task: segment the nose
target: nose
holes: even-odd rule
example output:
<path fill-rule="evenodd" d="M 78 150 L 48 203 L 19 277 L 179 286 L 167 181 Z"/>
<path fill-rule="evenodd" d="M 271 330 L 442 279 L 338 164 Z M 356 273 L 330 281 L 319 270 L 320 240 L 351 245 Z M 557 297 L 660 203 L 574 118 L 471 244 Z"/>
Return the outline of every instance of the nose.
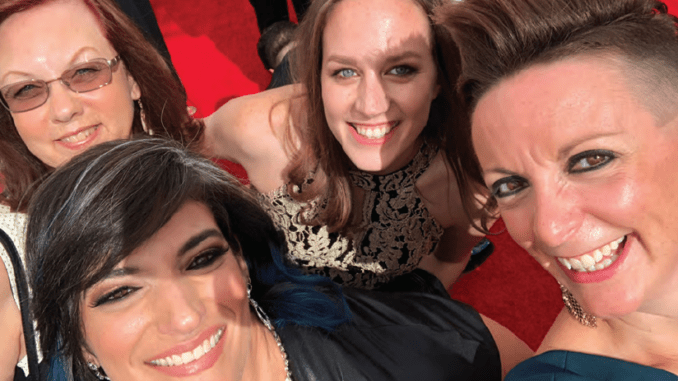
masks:
<path fill-rule="evenodd" d="M 355 107 L 357 111 L 368 117 L 379 115 L 385 113 L 389 107 L 390 101 L 387 89 L 379 75 L 370 73 L 363 76 L 358 86 Z"/>
<path fill-rule="evenodd" d="M 170 281 L 159 286 L 155 298 L 156 302 L 154 308 L 158 321 L 158 329 L 161 334 L 174 335 L 190 334 L 200 327 L 206 312 L 204 303 L 200 299 L 198 291 L 190 281 Z"/>
<path fill-rule="evenodd" d="M 52 120 L 58 123 L 63 123 L 68 122 L 81 113 L 82 113 L 82 106 L 78 94 L 72 91 L 64 84 L 60 81 L 55 81 L 50 84 L 49 99 L 48 99 Z"/>
<path fill-rule="evenodd" d="M 579 198 L 573 190 L 560 188 L 548 190 L 544 189 L 535 189 L 535 196 L 536 200 L 533 215 L 533 230 L 536 243 L 545 247 L 557 247 L 571 239 L 582 226 L 584 218 L 579 203 Z"/>

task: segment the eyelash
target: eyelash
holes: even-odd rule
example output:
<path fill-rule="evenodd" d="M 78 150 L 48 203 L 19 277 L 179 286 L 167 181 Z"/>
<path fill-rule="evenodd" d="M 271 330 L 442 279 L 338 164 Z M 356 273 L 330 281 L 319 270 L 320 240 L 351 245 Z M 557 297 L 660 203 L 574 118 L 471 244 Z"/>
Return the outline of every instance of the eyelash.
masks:
<path fill-rule="evenodd" d="M 613 152 L 606 150 L 588 150 L 575 155 L 568 160 L 567 171 L 572 174 L 578 174 L 587 172 L 602 168 L 617 158 Z M 499 180 L 492 185 L 491 189 L 492 195 L 496 198 L 504 198 L 515 194 L 521 191 L 527 186 L 528 182 L 526 179 L 518 176 L 511 176 Z M 594 158 L 595 159 L 602 159 L 602 161 L 594 164 L 589 167 L 575 170 L 575 166 L 585 160 Z M 519 183 L 522 185 L 515 189 L 507 192 L 502 192 L 500 189 L 502 186 Z"/>
<path fill-rule="evenodd" d="M 229 247 L 214 247 L 216 248 L 211 248 L 204 251 L 195 256 L 189 264 L 186 270 L 192 271 L 202 269 L 208 267 L 214 263 L 217 259 L 221 257 L 229 251 Z M 96 307 L 121 300 L 125 298 L 132 293 L 140 289 L 140 287 L 122 286 L 96 299 L 92 305 L 92 307 Z"/>
<path fill-rule="evenodd" d="M 91 307 L 97 307 L 101 305 L 117 301 L 123 299 L 133 292 L 139 289 L 139 287 L 122 286 L 98 298 Z"/>
<path fill-rule="evenodd" d="M 411 66 L 407 65 L 398 65 L 389 70 L 387 73 L 400 77 L 410 76 L 416 73 L 417 69 Z M 355 70 L 347 68 L 343 68 L 341 69 L 335 70 L 331 76 L 345 79 L 353 77 L 355 74 Z M 342 72 L 347 72 L 345 71 L 350 71 L 354 73 L 354 75 L 348 76 L 342 75 Z M 400 69 L 404 69 L 406 73 L 391 73 L 394 71 Z"/>
<path fill-rule="evenodd" d="M 517 176 L 512 176 L 503 178 L 494 183 L 491 188 L 492 196 L 496 198 L 502 198 L 510 196 L 515 194 L 521 191 L 526 186 L 527 182 L 524 178 Z M 502 186 L 517 183 L 522 183 L 523 185 L 513 190 L 503 193 L 499 190 Z"/>
<path fill-rule="evenodd" d="M 221 257 L 229 251 L 229 247 L 213 247 L 202 252 L 194 257 L 192 261 L 188 264 L 187 270 L 198 270 L 209 266 L 214 263 L 217 259 Z M 197 263 L 201 261 L 201 263 Z"/>
<path fill-rule="evenodd" d="M 568 172 L 573 174 L 582 173 L 590 171 L 601 168 L 608 164 L 615 159 L 616 159 L 616 155 L 612 152 L 607 150 L 588 150 L 575 155 L 568 160 L 567 168 Z M 583 161 L 592 158 L 602 158 L 604 161 L 594 164 L 587 168 L 575 170 L 574 167 Z"/>

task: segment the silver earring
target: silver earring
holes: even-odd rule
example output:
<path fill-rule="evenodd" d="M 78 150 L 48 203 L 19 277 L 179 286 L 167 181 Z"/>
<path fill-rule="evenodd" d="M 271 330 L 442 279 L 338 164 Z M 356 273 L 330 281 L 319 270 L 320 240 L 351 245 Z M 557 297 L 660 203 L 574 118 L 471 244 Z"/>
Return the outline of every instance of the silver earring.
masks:
<path fill-rule="evenodd" d="M 97 379 L 104 381 L 110 381 L 109 377 L 105 375 L 105 373 L 102 368 L 91 362 L 88 362 L 88 366 L 89 368 Z"/>
<path fill-rule="evenodd" d="M 153 131 L 149 129 L 146 122 L 146 118 L 145 111 L 143 107 L 143 105 L 140 99 L 137 101 L 139 108 L 140 112 L 139 113 L 140 117 L 140 121 L 142 126 L 143 131 L 147 133 L 148 135 L 152 136 L 154 135 Z"/>

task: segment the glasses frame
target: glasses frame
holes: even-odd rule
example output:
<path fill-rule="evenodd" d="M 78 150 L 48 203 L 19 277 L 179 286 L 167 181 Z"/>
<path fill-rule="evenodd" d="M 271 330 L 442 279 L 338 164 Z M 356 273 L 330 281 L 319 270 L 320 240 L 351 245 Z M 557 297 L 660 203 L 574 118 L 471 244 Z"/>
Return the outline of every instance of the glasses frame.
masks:
<path fill-rule="evenodd" d="M 39 107 L 45 104 L 49 98 L 50 94 L 50 84 L 56 81 L 60 81 L 66 88 L 75 93 L 84 93 L 96 90 L 108 85 L 113 82 L 113 74 L 117 69 L 118 65 L 121 61 L 120 55 L 118 55 L 109 60 L 102 58 L 97 58 L 74 65 L 77 66 L 91 62 L 104 62 L 108 67 L 111 73 L 110 78 L 108 81 L 92 89 L 83 91 L 79 91 L 72 89 L 70 83 L 63 79 L 65 73 L 72 70 L 74 68 L 72 67 L 68 69 L 59 77 L 46 81 L 38 79 L 32 79 L 13 83 L 0 88 L 0 99 L 3 106 L 11 113 L 18 113 L 30 111 Z M 6 89 L 19 83 L 28 83 L 30 82 L 45 83 L 46 95 L 43 101 L 37 105 L 24 110 L 16 111 L 11 110 L 3 94 Z"/>

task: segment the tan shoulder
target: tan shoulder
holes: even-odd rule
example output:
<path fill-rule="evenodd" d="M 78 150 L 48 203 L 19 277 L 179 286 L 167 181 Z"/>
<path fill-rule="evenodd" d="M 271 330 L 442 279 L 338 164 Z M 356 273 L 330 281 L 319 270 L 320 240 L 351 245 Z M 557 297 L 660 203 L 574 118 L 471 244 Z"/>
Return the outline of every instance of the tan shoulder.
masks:
<path fill-rule="evenodd" d="M 530 349 L 528 345 L 507 328 L 494 320 L 486 316 L 481 314 L 482 319 L 492 335 L 497 345 L 500 355 L 503 377 L 514 367 L 521 362 L 533 356 L 535 352 Z"/>
<path fill-rule="evenodd" d="M 426 171 L 421 175 L 416 184 L 416 188 L 430 213 L 443 228 L 447 228 L 453 226 L 459 227 L 468 225 L 468 220 L 463 210 L 455 175 L 444 154 L 445 153 L 439 152 L 430 164 Z"/>

